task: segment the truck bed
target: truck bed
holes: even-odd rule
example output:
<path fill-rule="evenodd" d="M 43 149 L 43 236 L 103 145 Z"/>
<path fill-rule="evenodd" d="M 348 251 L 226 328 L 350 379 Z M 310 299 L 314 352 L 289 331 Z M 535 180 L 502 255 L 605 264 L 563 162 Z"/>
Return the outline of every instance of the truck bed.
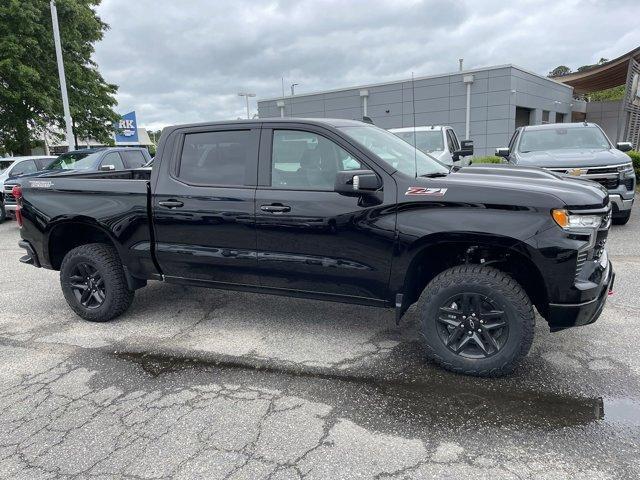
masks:
<path fill-rule="evenodd" d="M 124 264 L 129 266 L 131 273 L 140 275 L 143 279 L 156 272 L 151 253 L 151 222 L 149 213 L 150 197 L 150 168 L 111 172 L 103 172 L 55 174 L 26 179 L 21 183 L 23 193 L 22 216 L 30 220 L 25 222 L 23 229 L 37 229 L 39 232 L 24 232 L 30 236 L 43 236 L 42 252 L 38 252 L 46 264 L 48 260 L 46 253 L 49 241 L 57 236 L 62 229 L 74 228 L 74 224 L 93 224 L 111 238 L 118 249 Z"/>

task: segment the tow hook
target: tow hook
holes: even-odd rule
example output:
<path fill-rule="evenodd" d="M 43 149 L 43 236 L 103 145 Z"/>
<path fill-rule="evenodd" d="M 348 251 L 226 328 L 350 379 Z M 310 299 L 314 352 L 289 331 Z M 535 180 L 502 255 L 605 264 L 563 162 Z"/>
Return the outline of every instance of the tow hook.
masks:
<path fill-rule="evenodd" d="M 395 306 L 395 318 L 396 326 L 399 326 L 401 318 L 403 311 L 402 312 L 403 300 L 403 294 L 399 293 L 397 295 L 396 293 Z"/>

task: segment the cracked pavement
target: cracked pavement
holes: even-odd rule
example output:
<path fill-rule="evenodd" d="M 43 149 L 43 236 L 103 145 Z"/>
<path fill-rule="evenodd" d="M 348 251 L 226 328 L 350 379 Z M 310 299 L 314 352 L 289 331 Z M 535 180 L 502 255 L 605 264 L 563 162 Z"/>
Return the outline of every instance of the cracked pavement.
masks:
<path fill-rule="evenodd" d="M 402 479 L 442 478 L 501 479 L 612 479 L 640 477 L 640 300 L 637 293 L 640 282 L 640 216 L 635 212 L 629 225 L 611 231 L 608 249 L 617 272 L 616 291 L 597 324 L 551 335 L 542 319 L 538 321 L 533 349 L 521 367 L 511 376 L 500 379 L 467 378 L 445 372 L 424 361 L 416 336 L 417 313 L 410 309 L 400 327 L 395 327 L 393 310 L 193 288 L 154 283 L 137 292 L 133 306 L 124 316 L 104 325 L 79 320 L 67 306 L 60 291 L 57 273 L 19 264 L 18 231 L 14 221 L 0 224 L 0 445 L 0 477 L 13 479 L 68 478 L 346 479 L 355 478 Z"/>

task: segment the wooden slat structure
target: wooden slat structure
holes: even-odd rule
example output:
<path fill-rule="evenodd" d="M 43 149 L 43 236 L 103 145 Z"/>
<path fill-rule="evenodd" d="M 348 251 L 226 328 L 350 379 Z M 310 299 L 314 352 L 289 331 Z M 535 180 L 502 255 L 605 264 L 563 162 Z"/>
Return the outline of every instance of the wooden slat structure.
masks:
<path fill-rule="evenodd" d="M 581 72 L 577 72 L 562 76 L 552 77 L 553 79 L 573 87 L 576 94 L 584 94 L 626 84 L 630 61 L 633 58 L 636 62 L 640 62 L 640 47 L 639 47 L 619 57 L 601 65 L 595 66 Z"/>

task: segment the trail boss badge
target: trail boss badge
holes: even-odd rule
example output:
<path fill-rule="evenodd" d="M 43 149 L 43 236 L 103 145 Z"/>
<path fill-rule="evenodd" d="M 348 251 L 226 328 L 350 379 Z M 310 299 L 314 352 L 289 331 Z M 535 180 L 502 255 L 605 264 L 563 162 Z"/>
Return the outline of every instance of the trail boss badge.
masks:
<path fill-rule="evenodd" d="M 405 194 L 406 195 L 434 196 L 444 196 L 448 188 L 437 188 L 415 187 L 409 187 Z"/>

